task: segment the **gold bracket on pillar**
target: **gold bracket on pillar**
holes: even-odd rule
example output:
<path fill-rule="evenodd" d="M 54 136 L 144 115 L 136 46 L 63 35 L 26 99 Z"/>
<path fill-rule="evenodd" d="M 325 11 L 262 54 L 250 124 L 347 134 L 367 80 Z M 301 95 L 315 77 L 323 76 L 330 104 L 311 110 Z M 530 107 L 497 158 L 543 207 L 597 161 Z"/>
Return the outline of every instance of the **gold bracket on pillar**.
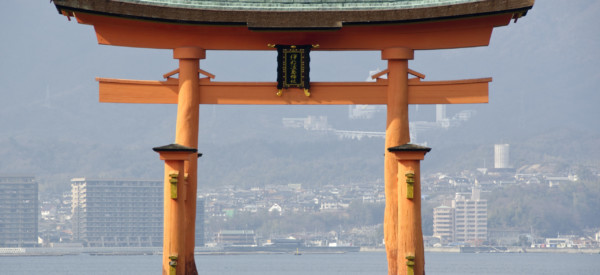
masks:
<path fill-rule="evenodd" d="M 408 261 L 406 262 L 407 268 L 407 275 L 414 275 L 415 257 L 414 255 L 410 255 L 410 254 L 404 258 Z"/>
<path fill-rule="evenodd" d="M 415 175 L 414 172 L 411 171 L 405 174 L 406 177 L 407 189 L 406 195 L 408 199 L 413 199 L 414 197 L 414 188 L 415 178 L 414 180 Z"/>
<path fill-rule="evenodd" d="M 176 275 L 176 270 L 178 262 L 178 255 L 173 255 L 169 256 L 169 274 L 172 275 Z"/>
<path fill-rule="evenodd" d="M 176 171 L 172 171 L 174 172 L 169 173 L 169 181 L 171 185 L 170 191 L 171 195 L 171 199 L 177 199 L 177 188 L 179 173 Z"/>

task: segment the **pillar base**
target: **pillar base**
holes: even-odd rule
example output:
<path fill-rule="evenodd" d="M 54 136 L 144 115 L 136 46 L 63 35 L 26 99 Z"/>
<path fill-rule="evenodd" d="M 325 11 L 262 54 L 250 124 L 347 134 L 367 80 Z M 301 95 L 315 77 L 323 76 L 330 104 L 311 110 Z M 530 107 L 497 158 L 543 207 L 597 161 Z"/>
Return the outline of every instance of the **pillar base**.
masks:
<path fill-rule="evenodd" d="M 160 154 L 160 159 L 165 161 L 165 171 L 163 197 L 164 216 L 163 223 L 163 245 L 162 274 L 174 274 L 178 275 L 191 274 L 195 271 L 195 265 L 190 269 L 187 268 L 190 262 L 194 263 L 194 257 L 186 254 L 185 246 L 189 237 L 186 237 L 189 229 L 185 224 L 186 215 L 189 215 L 185 208 L 185 201 L 188 190 L 187 177 L 185 169 L 185 165 L 191 161 L 196 159 L 197 153 L 197 149 L 184 146 L 177 144 L 171 144 L 166 146 L 156 147 L 152 149 Z"/>
<path fill-rule="evenodd" d="M 424 155 L 432 149 L 430 148 L 412 144 L 406 144 L 388 148 L 388 151 L 396 161 L 397 165 L 396 187 L 398 224 L 394 229 L 396 230 L 396 257 L 388 260 L 395 261 L 395 270 L 393 274 L 413 274 L 420 275 L 424 274 L 424 266 L 425 262 L 421 220 L 421 199 L 420 176 L 420 161 L 424 159 Z"/>

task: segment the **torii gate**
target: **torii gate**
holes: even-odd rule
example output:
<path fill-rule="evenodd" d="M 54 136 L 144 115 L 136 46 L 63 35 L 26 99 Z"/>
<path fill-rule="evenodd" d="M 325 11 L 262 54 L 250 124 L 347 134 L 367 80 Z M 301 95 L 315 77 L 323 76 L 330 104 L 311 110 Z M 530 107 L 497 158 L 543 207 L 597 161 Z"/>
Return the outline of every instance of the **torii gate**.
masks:
<path fill-rule="evenodd" d="M 175 143 L 197 149 L 198 139 L 198 124 L 199 104 L 304 104 L 321 105 L 344 104 L 387 104 L 387 121 L 385 145 L 388 149 L 409 143 L 408 104 L 453 104 L 484 103 L 488 102 L 488 83 L 493 79 L 489 78 L 450 81 L 420 81 L 425 76 L 408 69 L 408 60 L 413 59 L 413 50 L 406 48 L 387 48 L 382 51 L 382 58 L 388 61 L 388 68 L 375 76 L 378 82 L 347 82 L 343 83 L 327 82 L 312 83 L 311 96 L 307 97 L 298 89 L 291 90 L 280 97 L 276 95 L 276 83 L 228 82 L 215 82 L 210 80 L 215 76 L 198 69 L 199 59 L 204 58 L 204 49 L 192 47 L 174 48 L 174 58 L 179 59 L 179 79 L 170 78 L 173 72 L 164 75 L 167 81 L 145 81 L 98 78 L 100 85 L 100 101 L 116 103 L 151 103 L 178 104 L 176 134 Z M 397 150 L 392 149 L 385 153 L 385 174 L 386 206 L 384 231 L 390 271 L 396 268 L 408 267 L 403 263 L 406 257 L 416 256 L 415 274 L 422 274 L 424 263 L 424 255 L 421 225 L 420 185 L 418 172 L 414 177 L 415 199 L 403 199 L 407 186 L 398 175 L 404 175 L 406 171 L 399 173 Z M 164 233 L 163 263 L 172 262 L 167 255 L 182 255 L 181 251 L 172 250 L 170 254 L 166 253 L 170 241 L 180 235 L 187 237 L 186 243 L 191 245 L 194 238 L 196 181 L 197 169 L 196 159 L 193 155 L 189 160 L 189 165 L 185 172 L 188 174 L 187 190 L 184 212 L 173 212 L 172 208 L 178 208 L 177 204 L 165 204 L 165 213 L 176 213 L 186 218 L 165 214 L 165 229 L 170 228 L 174 234 Z M 165 174 L 165 200 L 170 201 L 170 169 Z M 399 213 L 403 213 L 402 218 L 409 214 L 415 219 L 399 219 Z M 187 220 L 187 227 L 180 227 L 178 221 Z M 403 170 L 415 171 L 419 166 L 412 166 Z M 388 74 L 388 80 L 379 78 L 384 73 Z M 418 76 L 409 80 L 409 73 Z M 399 242 L 409 243 L 402 246 L 395 245 Z M 206 74 L 207 78 L 199 78 L 199 74 Z M 189 246 L 191 254 L 193 258 L 193 246 Z M 178 262 L 187 261 L 180 256 Z M 422 148 L 423 154 L 429 150 Z M 398 274 L 407 274 L 399 271 Z"/>
<path fill-rule="evenodd" d="M 533 0 L 467 0 L 418 4 L 429 0 L 397 1 L 396 7 L 327 10 L 327 6 L 296 11 L 259 9 L 236 10 L 181 7 L 168 0 L 136 1 L 53 0 L 59 12 L 68 17 L 74 16 L 79 23 L 93 25 L 100 44 L 173 50 L 173 57 L 179 60 L 179 68 L 164 75 L 165 81 L 124 80 L 99 78 L 100 102 L 131 103 L 178 104 L 175 144 L 155 149 L 165 161 L 165 214 L 163 256 L 163 274 L 197 274 L 194 257 L 195 211 L 196 207 L 198 126 L 200 104 L 324 105 L 343 104 L 386 104 L 387 110 L 384 169 L 386 202 L 384 228 L 389 274 L 424 274 L 424 254 L 422 237 L 419 162 L 430 148 L 410 145 L 408 104 L 466 104 L 487 102 L 489 78 L 449 81 L 422 81 L 426 76 L 408 69 L 408 61 L 413 59 L 415 50 L 442 49 L 481 46 L 488 45 L 494 27 L 507 25 L 511 19 L 517 19 L 533 6 Z M 213 75 L 200 69 L 199 61 L 205 58 L 206 50 L 269 50 L 268 44 L 299 45 L 321 45 L 317 50 L 331 51 L 344 50 L 381 50 L 381 58 L 388 61 L 388 68 L 375 76 L 377 82 L 311 82 L 310 96 L 295 87 L 278 96 L 275 82 L 216 82 Z M 403 6 L 409 1 L 418 6 Z M 387 73 L 387 79 L 378 78 Z M 225 1 L 212 1 L 217 5 Z"/>

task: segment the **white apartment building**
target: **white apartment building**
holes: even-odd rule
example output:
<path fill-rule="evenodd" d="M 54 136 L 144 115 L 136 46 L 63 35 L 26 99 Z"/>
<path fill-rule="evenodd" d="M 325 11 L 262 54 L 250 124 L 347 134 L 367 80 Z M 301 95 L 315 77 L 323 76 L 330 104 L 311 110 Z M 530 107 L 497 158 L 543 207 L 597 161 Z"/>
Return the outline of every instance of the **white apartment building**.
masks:
<path fill-rule="evenodd" d="M 464 242 L 479 243 L 487 240 L 487 200 L 482 200 L 480 197 L 480 192 L 478 188 L 473 188 L 471 198 L 467 199 L 463 194 L 458 193 L 452 203 L 452 208 L 454 208 L 454 221 L 455 225 L 454 229 L 454 242 Z"/>
<path fill-rule="evenodd" d="M 510 145 L 508 144 L 495 144 L 494 151 L 494 168 L 498 169 L 502 169 L 511 168 L 510 165 Z"/>
<path fill-rule="evenodd" d="M 450 207 L 446 206 L 440 206 L 435 208 L 434 207 L 433 224 L 433 236 L 439 238 L 442 244 L 450 243 L 454 241 L 454 209 Z"/>
<path fill-rule="evenodd" d="M 468 199 L 464 193 L 457 193 L 451 207 L 445 206 L 439 206 L 434 209 L 434 223 L 433 221 L 434 232 L 433 236 L 439 238 L 442 244 L 446 244 L 454 242 L 467 242 L 476 244 L 480 244 L 487 240 L 487 200 L 480 199 L 480 192 L 478 188 L 474 187 Z"/>

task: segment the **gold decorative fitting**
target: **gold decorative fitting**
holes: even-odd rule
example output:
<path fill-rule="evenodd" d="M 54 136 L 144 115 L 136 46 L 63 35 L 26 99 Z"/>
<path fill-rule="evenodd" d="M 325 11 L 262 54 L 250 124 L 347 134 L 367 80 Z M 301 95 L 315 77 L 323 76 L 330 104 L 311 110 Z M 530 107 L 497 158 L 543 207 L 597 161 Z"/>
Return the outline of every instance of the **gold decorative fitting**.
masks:
<path fill-rule="evenodd" d="M 176 273 L 176 269 L 178 261 L 178 255 L 171 255 L 173 256 L 169 256 L 170 261 L 169 262 L 169 274 L 171 275 L 175 275 Z"/>
<path fill-rule="evenodd" d="M 410 254 L 404 258 L 407 259 L 406 266 L 407 264 L 407 275 L 414 275 L 415 257 L 414 255 L 410 255 Z"/>
<path fill-rule="evenodd" d="M 171 199 L 177 199 L 177 188 L 179 173 L 176 171 L 169 173 L 169 181 L 171 185 L 170 187 Z"/>
<path fill-rule="evenodd" d="M 407 189 L 406 195 L 408 199 L 413 199 L 414 197 L 414 186 L 415 178 L 414 180 L 415 175 L 413 171 L 411 171 L 405 174 L 406 177 Z"/>

